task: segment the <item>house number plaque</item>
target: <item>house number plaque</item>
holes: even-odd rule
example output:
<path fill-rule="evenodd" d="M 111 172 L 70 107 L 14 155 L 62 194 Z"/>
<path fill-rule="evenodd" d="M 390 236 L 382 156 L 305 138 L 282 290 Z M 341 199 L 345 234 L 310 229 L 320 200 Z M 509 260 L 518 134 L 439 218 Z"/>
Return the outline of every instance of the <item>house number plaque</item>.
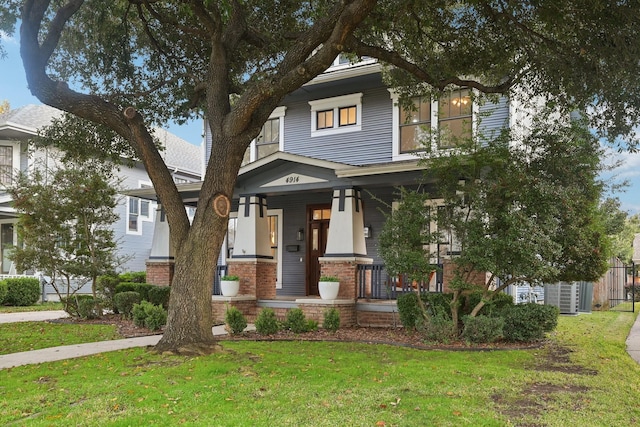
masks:
<path fill-rule="evenodd" d="M 231 206 L 229 198 L 222 194 L 220 194 L 214 198 L 213 203 L 213 207 L 216 214 L 221 217 L 226 217 L 229 215 Z"/>

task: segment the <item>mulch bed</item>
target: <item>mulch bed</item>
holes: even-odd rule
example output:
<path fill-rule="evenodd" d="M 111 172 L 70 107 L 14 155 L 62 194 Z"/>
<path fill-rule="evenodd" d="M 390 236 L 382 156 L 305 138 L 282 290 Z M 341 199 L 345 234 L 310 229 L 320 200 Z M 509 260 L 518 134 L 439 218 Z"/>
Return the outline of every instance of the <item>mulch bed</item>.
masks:
<path fill-rule="evenodd" d="M 433 344 L 425 343 L 419 334 L 411 332 L 407 333 L 401 328 L 365 327 L 344 327 L 334 333 L 321 329 L 312 332 L 297 334 L 290 331 L 281 331 L 272 335 L 261 335 L 254 332 L 245 332 L 241 334 L 224 336 L 224 340 L 284 341 L 322 341 L 345 342 L 357 342 L 373 344 L 384 344 L 401 346 L 420 349 L 428 349 L 479 351 L 530 349 L 540 347 L 544 343 L 523 343 L 499 342 L 488 344 L 467 344 L 461 341 L 447 344 Z M 112 324 L 117 326 L 119 334 L 126 338 L 158 334 L 163 331 L 152 331 L 146 328 L 135 326 L 132 321 L 118 314 L 108 314 L 99 319 L 84 320 L 72 318 L 59 319 L 54 322 L 67 323 L 103 324 Z"/>

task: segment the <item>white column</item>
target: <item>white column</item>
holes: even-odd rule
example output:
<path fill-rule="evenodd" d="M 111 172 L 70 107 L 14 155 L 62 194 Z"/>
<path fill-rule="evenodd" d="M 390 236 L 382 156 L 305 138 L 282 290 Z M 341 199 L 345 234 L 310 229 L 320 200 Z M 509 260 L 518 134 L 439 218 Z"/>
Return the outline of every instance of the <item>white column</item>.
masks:
<path fill-rule="evenodd" d="M 266 197 L 262 195 L 241 195 L 238 209 L 237 226 L 232 258 L 272 258 L 269 236 L 269 227 L 267 209 Z"/>
<path fill-rule="evenodd" d="M 636 233 L 634 236 L 633 245 L 633 254 L 632 261 L 635 263 L 640 263 L 640 233 Z"/>
<path fill-rule="evenodd" d="M 359 257 L 367 255 L 364 233 L 363 209 L 360 189 L 356 188 L 337 188 L 333 190 L 333 197 L 325 257 Z"/>
<path fill-rule="evenodd" d="M 170 244 L 170 236 L 169 227 L 165 213 L 160 204 L 158 204 L 154 225 L 154 230 L 150 255 L 149 259 L 152 261 L 155 260 L 160 260 L 164 261 L 173 259 L 174 254 Z"/>

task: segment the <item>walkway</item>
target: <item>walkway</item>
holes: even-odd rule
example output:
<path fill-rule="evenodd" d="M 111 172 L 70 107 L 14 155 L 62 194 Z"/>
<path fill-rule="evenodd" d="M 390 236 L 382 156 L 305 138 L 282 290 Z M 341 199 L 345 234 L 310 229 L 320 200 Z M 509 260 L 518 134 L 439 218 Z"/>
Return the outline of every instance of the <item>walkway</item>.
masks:
<path fill-rule="evenodd" d="M 153 346 L 161 339 L 162 335 L 147 336 L 90 343 L 61 346 L 4 355 L 0 355 L 0 369 L 4 369 L 19 366 L 74 358 L 106 352 L 136 347 L 142 347 Z M 6 313 L 0 313 L 0 323 L 52 320 L 69 316 L 63 311 L 43 311 L 41 312 Z M 215 326 L 212 331 L 215 336 L 227 335 L 224 326 Z M 255 326 L 249 325 L 247 330 L 253 330 Z"/>

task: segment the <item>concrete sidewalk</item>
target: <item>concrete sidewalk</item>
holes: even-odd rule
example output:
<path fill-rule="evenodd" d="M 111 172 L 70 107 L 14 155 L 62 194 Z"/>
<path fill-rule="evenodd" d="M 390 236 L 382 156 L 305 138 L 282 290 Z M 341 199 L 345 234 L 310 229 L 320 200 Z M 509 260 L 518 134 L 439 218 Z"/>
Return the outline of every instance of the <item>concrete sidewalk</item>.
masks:
<path fill-rule="evenodd" d="M 18 366 L 70 359 L 106 352 L 136 347 L 154 346 L 161 339 L 162 335 L 147 336 L 123 339 L 54 347 L 24 352 L 0 355 L 0 369 L 4 369 Z M 63 311 L 45 311 L 41 312 L 17 313 L 0 313 L 0 323 L 51 320 L 69 316 Z M 212 327 L 213 335 L 220 336 L 227 334 L 223 325 Z M 246 330 L 255 330 L 254 325 L 249 325 Z"/>

